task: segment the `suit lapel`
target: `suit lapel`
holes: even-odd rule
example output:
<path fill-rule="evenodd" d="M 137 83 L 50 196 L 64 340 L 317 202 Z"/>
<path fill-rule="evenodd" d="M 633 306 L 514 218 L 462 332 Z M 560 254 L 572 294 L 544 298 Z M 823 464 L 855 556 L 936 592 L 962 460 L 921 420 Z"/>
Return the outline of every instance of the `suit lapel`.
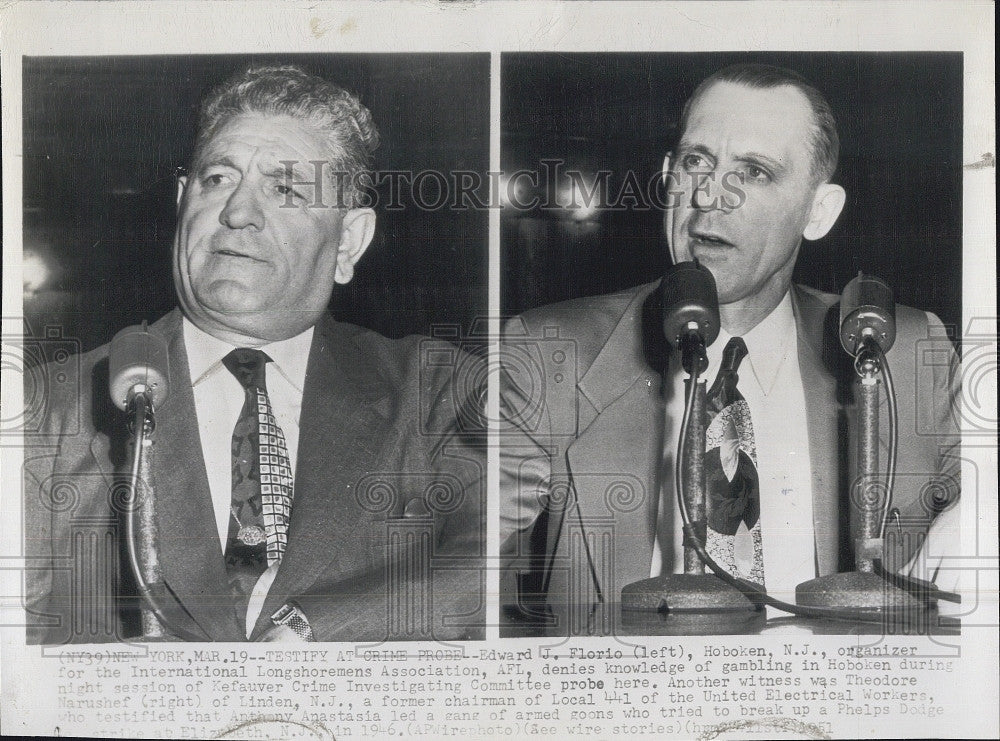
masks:
<path fill-rule="evenodd" d="M 251 637 L 256 637 L 270 625 L 270 615 L 290 598 L 303 593 L 321 576 L 331 583 L 371 568 L 374 540 L 383 529 L 378 523 L 385 520 L 386 512 L 373 512 L 360 505 L 356 487 L 366 474 L 376 471 L 380 446 L 391 434 L 391 416 L 378 403 L 387 393 L 378 373 L 345 328 L 326 316 L 317 325 L 310 352 L 304 387 L 293 501 L 287 549 Z"/>
<path fill-rule="evenodd" d="M 834 574 L 838 569 L 838 555 L 842 530 L 840 523 L 841 511 L 839 504 L 843 455 L 841 450 L 843 417 L 838 397 L 839 390 L 835 375 L 831 374 L 831 363 L 841 354 L 829 347 L 829 336 L 826 325 L 831 307 L 794 285 L 792 293 L 793 307 L 796 318 L 799 366 L 805 396 L 812 480 L 813 515 L 818 575 Z"/>
<path fill-rule="evenodd" d="M 645 491 L 645 504 L 632 512 L 615 511 L 615 570 L 621 581 L 647 576 L 655 530 L 660 474 L 658 462 L 662 453 L 662 430 L 663 400 L 656 392 L 660 376 L 649 367 L 648 329 L 643 327 L 643 304 L 656 284 L 641 288 L 577 388 L 593 407 L 592 420 L 568 449 L 568 466 L 575 475 L 593 470 L 593 460 L 601 460 L 607 472 L 636 472 L 654 491 Z M 836 573 L 842 538 L 848 535 L 839 498 L 846 459 L 842 444 L 846 438 L 843 390 L 837 381 L 837 363 L 842 364 L 843 354 L 829 347 L 828 319 L 831 306 L 795 286 L 792 293 L 797 330 L 799 367 L 805 392 L 812 475 L 813 514 L 818 574 Z M 584 516 L 609 516 L 605 495 L 607 482 L 601 476 L 573 475 Z"/>
<path fill-rule="evenodd" d="M 662 453 L 662 428 L 663 402 L 659 393 L 660 375 L 650 368 L 644 352 L 644 303 L 657 284 L 648 284 L 639 289 L 598 355 L 578 384 L 579 391 L 593 407 L 588 416 L 581 410 L 581 426 L 591 419 L 589 424 L 568 448 L 567 461 L 584 517 L 611 518 L 614 527 L 613 550 L 614 565 L 613 571 L 597 563 L 599 575 L 613 573 L 618 584 L 601 583 L 606 599 L 617 600 L 617 589 L 627 582 L 648 576 L 654 539 Z M 577 518 L 571 509 L 566 518 Z"/>
<path fill-rule="evenodd" d="M 175 310 L 151 326 L 149 331 L 167 341 L 170 394 L 157 410 L 152 450 L 152 472 L 158 534 L 157 548 L 163 581 L 198 625 L 206 640 L 243 640 L 244 635 L 235 621 L 201 447 L 179 312 Z M 111 452 L 125 445 L 124 440 L 108 443 L 105 435 L 116 436 L 126 422 L 120 414 L 106 431 L 93 437 L 91 449 L 95 462 L 110 482 L 116 475 L 108 456 L 124 463 L 125 451 Z M 180 612 L 168 605 L 164 605 L 170 615 Z"/>
<path fill-rule="evenodd" d="M 244 640 L 244 634 L 237 622 L 232 604 L 201 445 L 179 311 L 174 311 L 150 329 L 167 338 L 170 379 L 170 395 L 157 411 L 153 468 L 160 557 L 165 582 L 212 640 Z"/>

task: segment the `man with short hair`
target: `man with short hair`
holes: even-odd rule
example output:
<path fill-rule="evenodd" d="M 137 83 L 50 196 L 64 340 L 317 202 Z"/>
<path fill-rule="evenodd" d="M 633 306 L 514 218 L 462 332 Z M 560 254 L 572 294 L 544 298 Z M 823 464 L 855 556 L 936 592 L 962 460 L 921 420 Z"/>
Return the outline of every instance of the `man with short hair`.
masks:
<path fill-rule="evenodd" d="M 476 633 L 483 504 L 480 498 L 481 456 L 468 447 L 455 417 L 459 406 L 449 368 L 420 362 L 427 348 L 418 336 L 395 340 L 332 319 L 326 312 L 335 283 L 347 284 L 373 236 L 376 214 L 363 201 L 378 133 L 370 113 L 354 95 L 293 65 L 253 68 L 227 81 L 205 100 L 189 173 L 178 179 L 178 215 L 173 251 L 173 276 L 180 306 L 149 328 L 167 343 L 170 393 L 157 410 L 152 469 L 160 566 L 165 587 L 160 598 L 168 635 L 195 640 L 365 640 L 472 637 Z M 120 532 L 122 513 L 110 495 L 126 458 L 125 421 L 106 394 L 109 347 L 82 355 L 80 397 L 53 398 L 42 430 L 54 446 L 26 450 L 26 486 L 29 640 L 50 643 L 123 639 L 136 633 L 131 574 L 114 553 L 91 564 L 73 546 L 82 523 L 105 523 L 113 539 Z M 431 593 L 404 596 L 434 607 L 399 636 L 390 632 L 398 584 L 388 585 L 393 568 L 428 568 L 427 562 L 398 564 L 415 556 L 400 553 L 390 534 L 394 522 L 427 527 L 434 551 L 417 556 L 453 558 L 453 569 L 438 575 Z M 66 410 L 79 403 L 86 425 L 78 434 L 65 427 Z M 74 488 L 75 501 L 63 508 L 59 493 L 64 483 Z M 429 580 L 399 588 L 431 589 Z"/>
<path fill-rule="evenodd" d="M 794 602 L 796 585 L 815 577 L 852 569 L 858 507 L 848 504 L 850 441 L 856 439 L 856 407 L 851 391 L 851 359 L 840 349 L 836 324 L 839 297 L 791 283 L 801 239 L 818 240 L 832 228 L 846 200 L 844 188 L 832 182 L 840 145 L 830 105 L 814 86 L 792 71 L 764 65 L 739 65 L 718 71 L 699 86 L 684 109 L 676 147 L 663 166 L 671 203 L 664 216 L 673 262 L 696 260 L 712 273 L 718 288 L 721 334 L 708 349 L 707 381 L 713 418 L 707 431 L 708 552 L 732 574 L 757 582 L 777 597 Z M 674 459 L 684 403 L 683 373 L 677 356 L 665 347 L 659 308 L 671 300 L 654 282 L 608 296 L 582 298 L 533 310 L 507 323 L 501 357 L 510 358 L 501 377 L 501 411 L 506 420 L 500 464 L 502 554 L 507 572 L 501 601 L 543 599 L 554 605 L 588 603 L 600 592 L 605 601 L 617 601 L 622 586 L 645 578 L 684 571 L 680 517 L 673 492 Z M 958 500 L 957 370 L 953 350 L 936 316 L 897 305 L 897 339 L 887 358 L 896 380 L 900 435 L 894 503 L 895 549 L 884 554 L 889 566 L 901 568 L 937 512 Z M 951 362 L 927 364 L 917 341 L 933 342 Z M 541 349 L 531 355 L 540 367 L 516 360 L 533 341 Z M 574 351 L 545 352 L 553 337 Z M 924 494 L 930 486 L 944 495 L 933 501 Z"/>

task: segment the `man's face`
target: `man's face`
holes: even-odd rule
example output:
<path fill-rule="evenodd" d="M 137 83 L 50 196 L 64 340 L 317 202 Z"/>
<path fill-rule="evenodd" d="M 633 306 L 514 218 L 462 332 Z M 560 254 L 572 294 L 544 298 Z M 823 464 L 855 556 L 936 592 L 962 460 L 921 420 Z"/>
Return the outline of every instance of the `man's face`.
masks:
<path fill-rule="evenodd" d="M 174 247 L 174 278 L 181 306 L 190 320 L 209 333 L 228 340 L 251 338 L 266 342 L 294 336 L 312 325 L 327 306 L 335 280 L 347 283 L 358 255 L 340 254 L 351 247 L 342 241 L 345 213 L 333 206 L 335 195 L 325 192 L 326 204 L 313 208 L 313 186 L 295 184 L 288 179 L 282 160 L 296 162 L 293 181 L 314 181 L 317 175 L 310 162 L 330 159 L 320 134 L 292 117 L 251 114 L 229 120 L 204 147 L 196 169 L 182 185 Z"/>
<path fill-rule="evenodd" d="M 666 217 L 674 262 L 697 259 L 711 270 L 717 282 L 720 305 L 741 301 L 748 305 L 776 303 L 787 290 L 803 232 L 809 222 L 817 189 L 810 171 L 812 116 L 808 101 L 802 93 L 791 86 L 755 90 L 735 83 L 719 82 L 707 89 L 692 105 L 685 130 L 671 161 L 672 188 L 683 192 Z M 744 203 L 735 192 L 737 188 L 745 194 Z"/>

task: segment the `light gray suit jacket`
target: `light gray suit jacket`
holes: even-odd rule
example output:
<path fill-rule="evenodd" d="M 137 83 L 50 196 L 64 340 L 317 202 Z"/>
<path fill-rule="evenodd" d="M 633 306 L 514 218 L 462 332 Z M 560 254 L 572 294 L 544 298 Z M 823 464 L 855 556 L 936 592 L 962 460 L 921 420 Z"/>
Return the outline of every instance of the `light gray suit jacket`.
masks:
<path fill-rule="evenodd" d="M 522 597 L 576 604 L 594 599 L 592 563 L 606 601 L 617 601 L 622 586 L 649 576 L 661 479 L 671 471 L 661 471 L 664 403 L 659 370 L 664 356 L 655 283 L 611 295 L 582 298 L 533 310 L 507 323 L 503 345 L 504 370 L 501 380 L 501 414 L 504 418 L 500 468 L 502 557 L 504 569 L 501 602 L 512 603 L 519 583 Z M 887 356 L 896 386 L 900 432 L 893 505 L 900 515 L 892 520 L 893 550 L 885 555 L 889 566 L 900 566 L 919 544 L 935 514 L 959 497 L 959 442 L 957 416 L 960 379 L 954 350 L 938 319 L 924 312 L 897 305 L 897 340 Z M 798 335 L 798 358 L 806 399 L 812 484 L 816 572 L 820 576 L 853 568 L 853 545 L 860 523 L 850 493 L 856 435 L 851 362 L 838 343 L 838 296 L 795 285 L 791 294 Z M 884 466 L 888 420 L 883 392 L 880 431 Z"/>

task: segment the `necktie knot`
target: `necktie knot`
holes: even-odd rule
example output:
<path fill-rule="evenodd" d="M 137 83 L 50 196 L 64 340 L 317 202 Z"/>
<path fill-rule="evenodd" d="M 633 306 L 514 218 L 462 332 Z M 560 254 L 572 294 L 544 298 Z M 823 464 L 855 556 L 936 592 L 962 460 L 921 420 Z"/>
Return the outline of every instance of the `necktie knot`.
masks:
<path fill-rule="evenodd" d="M 265 364 L 272 360 L 266 353 L 258 349 L 244 348 L 236 348 L 224 357 L 222 361 L 225 366 L 236 378 L 244 389 L 258 388 L 266 391 L 265 374 Z"/>
<path fill-rule="evenodd" d="M 728 342 L 723 351 L 720 372 L 736 373 L 742 361 L 747 356 L 748 351 L 744 341 L 741 337 L 732 337 Z"/>
<path fill-rule="evenodd" d="M 732 403 L 743 398 L 737 388 L 739 378 L 738 369 L 742 361 L 747 356 L 748 351 L 744 341 L 741 337 L 732 337 L 728 342 L 723 351 L 720 367 L 715 380 L 707 395 L 708 411 L 713 414 Z"/>

